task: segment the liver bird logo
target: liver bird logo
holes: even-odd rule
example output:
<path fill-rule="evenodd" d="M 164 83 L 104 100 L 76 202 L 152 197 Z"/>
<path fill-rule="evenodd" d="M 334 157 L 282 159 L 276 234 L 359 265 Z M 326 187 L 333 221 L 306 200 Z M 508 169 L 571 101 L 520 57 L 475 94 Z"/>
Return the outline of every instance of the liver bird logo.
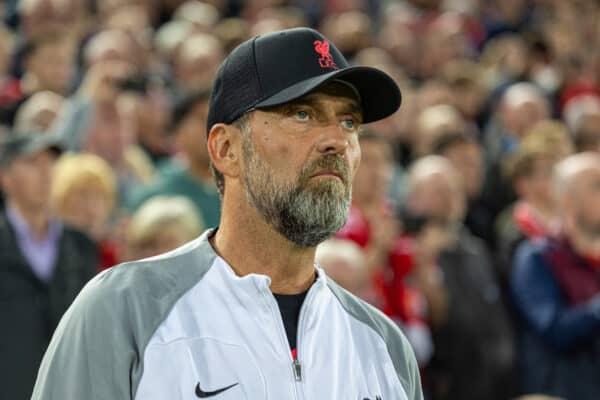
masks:
<path fill-rule="evenodd" d="M 326 41 L 316 40 L 312 43 L 314 44 L 314 49 L 320 56 L 318 60 L 321 68 L 329 68 L 338 69 L 337 65 L 336 65 L 330 52 L 330 44 Z"/>

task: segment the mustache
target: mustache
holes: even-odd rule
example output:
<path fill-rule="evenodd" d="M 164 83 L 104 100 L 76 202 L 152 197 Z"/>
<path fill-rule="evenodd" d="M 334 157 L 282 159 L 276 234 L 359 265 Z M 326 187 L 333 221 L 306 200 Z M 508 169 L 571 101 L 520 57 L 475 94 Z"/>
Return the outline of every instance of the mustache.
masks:
<path fill-rule="evenodd" d="M 300 174 L 299 181 L 302 185 L 309 180 L 311 176 L 320 171 L 327 170 L 339 174 L 345 184 L 348 184 L 350 180 L 350 175 L 349 168 L 342 155 L 329 154 L 315 160 L 303 168 Z"/>

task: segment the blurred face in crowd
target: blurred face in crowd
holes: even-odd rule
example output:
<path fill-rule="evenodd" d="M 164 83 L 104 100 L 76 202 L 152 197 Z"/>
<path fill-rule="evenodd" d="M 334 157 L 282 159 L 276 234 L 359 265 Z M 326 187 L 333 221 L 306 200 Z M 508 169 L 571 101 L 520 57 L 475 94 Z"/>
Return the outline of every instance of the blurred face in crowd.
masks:
<path fill-rule="evenodd" d="M 325 269 L 328 277 L 332 279 L 341 286 L 352 293 L 359 296 L 363 294 L 365 287 L 368 287 L 368 275 L 364 264 L 364 260 L 361 256 L 359 259 L 350 259 L 344 254 L 334 255 L 336 254 L 329 254 L 319 257 L 317 261 L 321 267 Z"/>
<path fill-rule="evenodd" d="M 135 109 L 134 122 L 136 126 L 137 140 L 151 151 L 160 154 L 168 153 L 171 147 L 170 142 L 171 137 L 166 134 L 167 126 L 170 116 L 167 96 L 167 93 L 161 89 L 155 89 L 137 96 L 135 96 Z"/>
<path fill-rule="evenodd" d="M 50 190 L 52 179 L 52 168 L 56 159 L 55 153 L 51 150 L 44 150 L 19 157 L 8 165 L 4 167 L 1 173 L 2 179 L 2 187 L 6 195 L 10 202 L 23 212 L 40 212 L 48 209 Z"/>
<path fill-rule="evenodd" d="M 75 2 L 72 0 L 21 0 L 19 5 L 20 23 L 25 35 L 30 38 L 35 37 L 39 37 L 58 28 L 63 28 L 74 22 L 74 12 L 79 2 Z"/>
<path fill-rule="evenodd" d="M 552 172 L 556 162 L 554 157 L 539 155 L 536 158 L 530 175 L 521 177 L 516 183 L 516 191 L 520 199 L 538 206 L 544 207 L 546 209 L 552 209 L 554 202 L 552 191 Z"/>
<path fill-rule="evenodd" d="M 125 151 L 130 143 L 129 137 L 125 131 L 123 121 L 120 119 L 116 110 L 106 109 L 104 111 L 102 123 L 95 123 L 86 136 L 82 145 L 82 150 L 99 156 L 116 168 L 122 166 Z"/>
<path fill-rule="evenodd" d="M 475 198 L 480 192 L 484 176 L 484 165 L 483 161 L 482 150 L 479 144 L 475 142 L 467 142 L 458 144 L 447 149 L 442 155 L 448 159 L 457 171 L 461 178 L 461 182 L 468 198 Z"/>
<path fill-rule="evenodd" d="M 578 152 L 589 151 L 600 152 L 600 114 L 596 114 L 592 115 L 588 115 L 583 117 L 580 125 L 575 135 L 575 142 Z"/>
<path fill-rule="evenodd" d="M 533 126 L 540 121 L 549 118 L 549 112 L 548 105 L 540 98 L 525 94 L 526 98 L 513 102 L 506 102 L 501 106 L 500 115 L 503 125 L 508 133 L 513 135 L 519 138 L 523 138 L 526 132 Z"/>
<path fill-rule="evenodd" d="M 412 178 L 412 190 L 409 196 L 407 206 L 412 213 L 443 221 L 447 224 L 454 224 L 462 220 L 465 210 L 465 197 L 457 174 L 451 164 L 447 163 L 444 164 L 427 166 L 427 169 Z"/>
<path fill-rule="evenodd" d="M 112 202 L 107 192 L 100 185 L 91 180 L 86 182 L 72 188 L 65 194 L 62 200 L 62 204 L 58 205 L 58 213 L 63 220 L 71 225 L 76 227 L 87 233 L 94 238 L 100 238 L 103 233 L 103 230 L 111 212 Z"/>
<path fill-rule="evenodd" d="M 179 150 L 185 152 L 189 157 L 191 162 L 205 167 L 209 165 L 210 160 L 207 149 L 205 131 L 208 112 L 208 100 L 204 100 L 197 103 L 188 113 L 178 126 L 176 132 Z"/>
<path fill-rule="evenodd" d="M 187 90 L 204 90 L 211 87 L 217 70 L 224 58 L 224 54 L 222 46 L 216 38 L 207 34 L 196 34 L 186 39 L 179 48 L 174 61 L 174 73 L 179 84 Z"/>
<path fill-rule="evenodd" d="M 371 139 L 360 140 L 361 150 L 361 163 L 353 183 L 353 201 L 363 206 L 371 205 L 380 207 L 386 199 L 388 194 L 392 179 L 393 169 L 393 161 L 391 149 L 388 143 L 381 139 L 377 138 L 369 138 Z"/>
<path fill-rule="evenodd" d="M 74 47 L 72 42 L 66 38 L 62 39 L 47 41 L 40 44 L 28 58 L 26 62 L 26 71 L 35 78 L 37 90 L 49 90 L 65 96 L 68 92 L 69 86 L 74 73 Z"/>
<path fill-rule="evenodd" d="M 129 243 L 127 251 L 129 260 L 135 260 L 150 257 L 170 251 L 186 243 L 189 239 L 187 236 L 177 224 L 168 224 L 157 231 L 152 233 L 145 238 L 138 241 Z"/>
<path fill-rule="evenodd" d="M 86 46 L 85 51 L 86 60 L 88 67 L 100 64 L 105 64 L 109 62 L 113 62 L 122 64 L 127 68 L 134 70 L 140 61 L 137 57 L 139 53 L 136 48 L 136 44 L 130 35 L 122 31 L 116 30 L 105 30 L 95 35 Z"/>
<path fill-rule="evenodd" d="M 597 206 L 600 204 L 600 159 L 598 159 L 595 165 L 591 165 L 587 168 L 576 175 L 571 186 L 574 190 L 566 213 L 567 221 L 571 231 L 580 235 L 588 241 L 593 243 L 597 246 L 600 245 L 600 207 Z"/>
<path fill-rule="evenodd" d="M 478 116 L 481 111 L 485 101 L 485 91 L 479 85 L 472 83 L 456 84 L 452 89 L 454 94 L 453 97 L 453 104 L 466 118 L 474 120 Z"/>
<path fill-rule="evenodd" d="M 301 247 L 313 247 L 340 229 L 346 221 L 351 199 L 352 181 L 360 159 L 358 137 L 361 112 L 353 91 L 344 84 L 332 83 L 293 102 L 267 110 L 257 110 L 251 115 L 250 130 L 242 135 L 243 170 L 241 177 L 248 202 L 261 214 L 265 221 L 290 241 Z"/>

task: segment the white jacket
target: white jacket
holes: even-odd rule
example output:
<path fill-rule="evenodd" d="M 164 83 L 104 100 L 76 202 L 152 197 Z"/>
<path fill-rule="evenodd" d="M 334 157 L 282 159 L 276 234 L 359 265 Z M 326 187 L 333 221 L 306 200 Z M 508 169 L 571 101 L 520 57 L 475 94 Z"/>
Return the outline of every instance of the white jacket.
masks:
<path fill-rule="evenodd" d="M 43 360 L 32 398 L 36 400 L 105 399 L 165 400 L 211 398 L 218 400 L 265 399 L 422 400 L 418 370 L 413 353 L 399 329 L 381 313 L 337 286 L 317 266 L 318 278 L 309 291 L 300 311 L 297 341 L 297 361 L 293 360 L 276 300 L 269 289 L 270 277 L 254 274 L 238 277 L 224 260 L 216 255 L 207 239 L 209 230 L 198 239 L 172 252 L 156 257 L 119 266 L 99 275 L 88 284 L 61 321 Z"/>

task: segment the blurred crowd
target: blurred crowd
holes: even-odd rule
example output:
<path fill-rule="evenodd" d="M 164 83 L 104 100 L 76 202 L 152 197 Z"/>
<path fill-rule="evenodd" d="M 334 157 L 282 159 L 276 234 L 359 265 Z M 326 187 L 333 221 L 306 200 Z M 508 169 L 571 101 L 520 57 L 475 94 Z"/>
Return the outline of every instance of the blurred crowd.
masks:
<path fill-rule="evenodd" d="M 503 400 L 535 394 L 573 400 L 600 399 L 600 22 L 599 0 L 7 0 L 0 4 L 0 377 L 0 399 L 29 399 L 39 363 L 57 323 L 83 285 L 97 272 L 122 262 L 152 256 L 178 247 L 220 221 L 220 199 L 212 178 L 205 141 L 208 100 L 216 70 L 230 50 L 251 36 L 297 26 L 313 26 L 330 38 L 352 63 L 382 68 L 396 80 L 403 93 L 402 109 L 387 119 L 365 126 L 361 137 L 362 161 L 353 186 L 353 203 L 348 221 L 336 237 L 318 246 L 317 260 L 339 284 L 382 310 L 400 325 L 416 352 L 427 400 Z"/>

